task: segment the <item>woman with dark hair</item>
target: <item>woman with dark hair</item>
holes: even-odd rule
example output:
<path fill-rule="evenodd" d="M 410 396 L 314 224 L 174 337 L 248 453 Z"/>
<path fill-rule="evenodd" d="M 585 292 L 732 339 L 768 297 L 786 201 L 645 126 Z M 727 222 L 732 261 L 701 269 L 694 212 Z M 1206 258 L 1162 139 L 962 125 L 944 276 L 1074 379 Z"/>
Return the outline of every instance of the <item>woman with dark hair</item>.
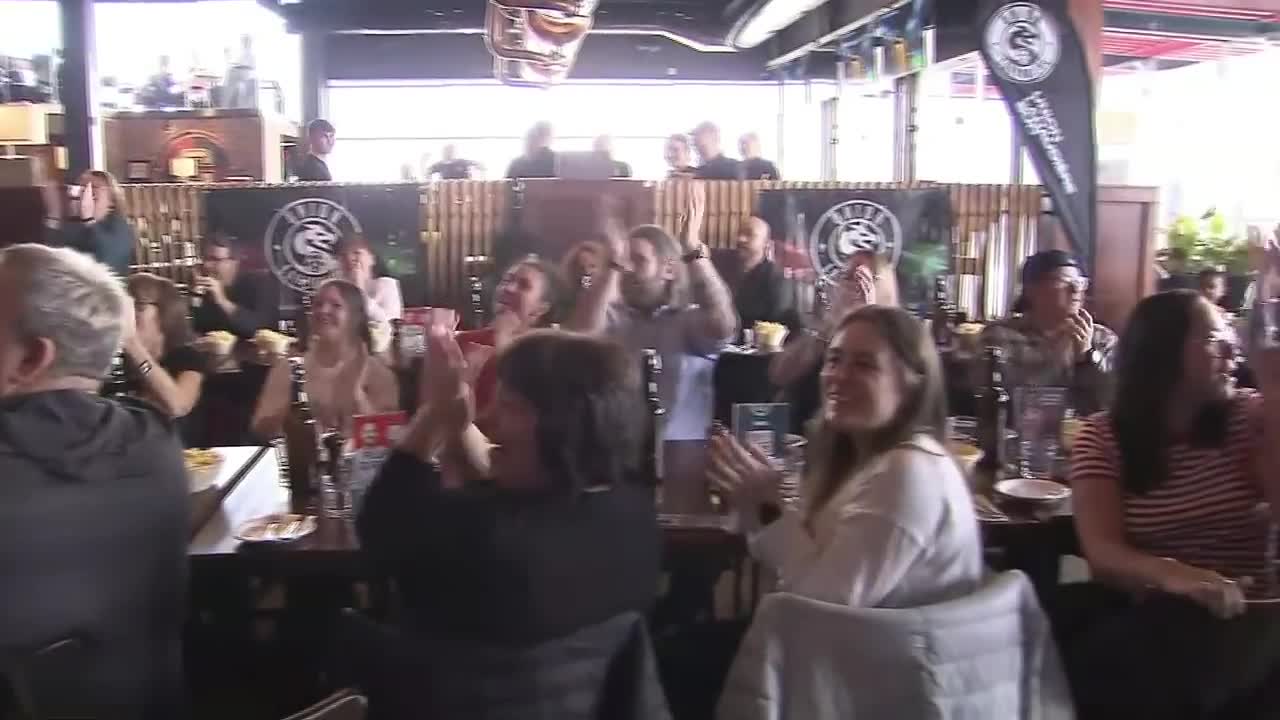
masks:
<path fill-rule="evenodd" d="M 712 440 L 711 478 L 740 513 L 753 555 L 779 573 L 781 584 L 789 592 L 827 602 L 863 607 L 909 608 L 937 603 L 967 595 L 976 589 L 983 573 L 981 541 L 966 479 L 944 446 L 946 410 L 943 378 L 936 349 L 923 325 L 901 308 L 868 305 L 847 315 L 836 327 L 822 362 L 822 409 L 810 440 L 808 471 L 802 483 L 800 507 L 784 507 L 779 495 L 780 475 L 758 451 L 749 451 L 730 435 Z"/>
<path fill-rule="evenodd" d="M 549 327 L 559 321 L 564 295 L 564 284 L 558 269 L 534 255 L 530 255 L 512 265 L 503 274 L 494 292 L 494 318 L 487 327 L 458 333 L 457 339 L 472 372 L 471 378 L 480 425 L 485 428 L 496 385 L 496 354 L 520 336 L 534 329 Z"/>
<path fill-rule="evenodd" d="M 1087 420 L 1076 439 L 1070 468 L 1077 533 L 1098 585 L 1079 589 L 1078 597 L 1104 598 L 1108 613 L 1085 627 L 1076 617 L 1068 630 L 1059 612 L 1059 632 L 1079 705 L 1085 717 L 1276 717 L 1280 710 L 1280 614 L 1248 601 L 1274 594 L 1274 524 L 1280 516 L 1280 422 L 1280 352 L 1265 349 L 1252 356 L 1264 396 L 1233 386 L 1236 349 L 1220 312 L 1194 290 L 1176 290 L 1146 298 L 1136 307 L 1119 345 L 1113 408 Z"/>
<path fill-rule="evenodd" d="M 136 329 L 123 346 L 129 391 L 152 403 L 173 418 L 181 418 L 187 415 L 198 402 L 207 365 L 204 355 L 189 345 L 192 338 L 187 318 L 187 302 L 171 280 L 148 273 L 137 273 L 128 278 L 126 289 L 133 301 Z"/>
<path fill-rule="evenodd" d="M 399 409 L 399 390 L 395 375 L 382 360 L 372 354 L 370 331 L 365 294 L 355 284 L 342 280 L 329 280 L 319 287 L 312 302 L 309 326 L 311 333 L 305 344 L 306 391 L 312 411 L 321 427 L 338 429 L 349 434 L 352 415 L 395 411 Z M 290 365 L 287 359 L 280 359 L 270 370 L 259 397 L 251 424 L 252 431 L 262 440 L 280 436 L 290 405 Z"/>
<path fill-rule="evenodd" d="M 423 366 L 423 384 L 430 388 L 431 401 L 419 410 L 404 438 L 369 489 L 356 525 L 363 550 L 378 566 L 395 578 L 405 606 L 403 631 L 414 638 L 406 646 L 428 653 L 432 636 L 487 647 L 528 647 L 566 636 L 626 612 L 646 612 L 654 600 L 659 580 L 660 538 L 652 490 L 631 481 L 639 460 L 644 412 L 638 364 L 616 344 L 556 331 L 538 331 L 518 339 L 498 354 L 491 461 L 486 477 L 456 490 L 445 489 L 433 460 L 441 446 L 469 442 L 475 410 L 463 353 L 445 327 L 430 330 L 428 361 Z"/>

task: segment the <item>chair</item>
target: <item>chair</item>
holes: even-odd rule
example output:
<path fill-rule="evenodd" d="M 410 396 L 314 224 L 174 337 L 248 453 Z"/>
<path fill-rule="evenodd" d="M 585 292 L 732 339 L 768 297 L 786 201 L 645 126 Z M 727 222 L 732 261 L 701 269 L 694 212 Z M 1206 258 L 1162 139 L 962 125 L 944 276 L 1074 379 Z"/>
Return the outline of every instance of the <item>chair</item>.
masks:
<path fill-rule="evenodd" d="M 385 713 L 387 717 L 427 717 L 437 720 L 662 720 L 670 718 L 643 616 L 631 611 L 570 635 L 530 647 L 483 646 L 455 638 L 400 635 L 349 610 L 344 612 L 344 646 L 363 657 L 368 667 L 356 670 L 372 685 L 368 690 L 376 713 Z"/>
<path fill-rule="evenodd" d="M 893 718 L 964 720 L 987 718 L 1066 720 L 1075 716 L 1070 694 L 1048 623 L 1025 574 L 1013 571 L 990 577 L 976 592 L 955 600 L 912 609 L 853 608 L 782 593 L 766 596 L 731 668 L 716 714 L 723 720 L 799 720 Z"/>
<path fill-rule="evenodd" d="M 364 720 L 367 712 L 367 701 L 365 697 L 350 690 L 342 690 L 297 713 L 289 716 L 284 720 Z"/>

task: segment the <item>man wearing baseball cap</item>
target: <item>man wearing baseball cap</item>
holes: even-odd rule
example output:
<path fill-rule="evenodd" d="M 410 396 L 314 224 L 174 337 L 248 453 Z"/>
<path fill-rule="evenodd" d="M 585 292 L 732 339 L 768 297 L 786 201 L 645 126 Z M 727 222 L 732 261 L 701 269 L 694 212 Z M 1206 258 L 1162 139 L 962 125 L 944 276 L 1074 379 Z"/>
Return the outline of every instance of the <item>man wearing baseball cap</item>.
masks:
<path fill-rule="evenodd" d="M 1089 284 L 1076 259 L 1063 250 L 1040 251 L 1026 259 L 1021 270 L 1021 292 L 1014 306 L 1015 315 L 989 324 L 982 333 L 981 347 L 997 346 L 1004 350 L 1008 375 L 1006 382 L 1011 386 L 1057 386 L 1069 388 L 1073 408 L 1082 415 L 1104 409 L 1109 399 L 1113 352 L 1117 342 L 1117 334 L 1094 320 L 1083 307 L 1083 299 Z M 974 375 L 985 385 L 988 370 L 977 363 Z"/>

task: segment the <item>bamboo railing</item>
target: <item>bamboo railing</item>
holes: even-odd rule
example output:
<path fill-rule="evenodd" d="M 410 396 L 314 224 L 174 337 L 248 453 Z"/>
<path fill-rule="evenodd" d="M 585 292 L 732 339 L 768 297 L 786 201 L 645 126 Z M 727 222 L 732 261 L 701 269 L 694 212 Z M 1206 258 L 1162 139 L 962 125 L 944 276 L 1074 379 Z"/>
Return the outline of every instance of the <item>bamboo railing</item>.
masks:
<path fill-rule="evenodd" d="M 952 248 L 954 274 L 953 291 L 958 306 L 973 316 L 986 317 L 1004 314 L 1011 296 L 1014 271 L 1022 258 L 1035 250 L 1043 189 L 1039 186 L 814 182 L 714 181 L 705 183 L 707 201 L 704 238 L 712 247 L 731 247 L 744 220 L 755 210 L 760 189 L 879 189 L 940 188 L 950 192 L 953 217 Z M 507 181 L 446 181 L 420 185 L 420 237 L 425 249 L 425 284 L 430 303 L 443 306 L 466 307 L 470 260 L 493 257 L 495 240 L 507 218 L 511 194 Z M 205 219 L 204 193 L 227 187 L 274 187 L 270 185 L 166 185 L 125 185 L 126 211 L 139 237 L 135 267 L 187 283 L 200 256 Z M 646 183 L 653 193 L 654 222 L 675 233 L 687 203 L 688 181 Z"/>

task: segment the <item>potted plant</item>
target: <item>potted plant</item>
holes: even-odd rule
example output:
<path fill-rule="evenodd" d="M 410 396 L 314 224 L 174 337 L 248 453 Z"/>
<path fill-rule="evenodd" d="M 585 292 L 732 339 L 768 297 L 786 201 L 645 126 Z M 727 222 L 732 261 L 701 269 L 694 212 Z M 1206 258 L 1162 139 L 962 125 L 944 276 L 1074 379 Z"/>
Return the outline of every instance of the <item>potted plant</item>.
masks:
<path fill-rule="evenodd" d="M 1204 269 L 1217 269 L 1227 273 L 1227 292 L 1222 301 L 1223 306 L 1233 310 L 1239 308 L 1246 289 L 1251 281 L 1247 242 L 1239 235 L 1231 231 L 1225 217 L 1213 207 L 1199 217 L 1185 215 L 1177 217 L 1171 226 L 1164 230 L 1168 247 L 1186 259 L 1186 265 L 1179 270 L 1185 275 L 1183 287 L 1196 287 L 1196 275 Z"/>

